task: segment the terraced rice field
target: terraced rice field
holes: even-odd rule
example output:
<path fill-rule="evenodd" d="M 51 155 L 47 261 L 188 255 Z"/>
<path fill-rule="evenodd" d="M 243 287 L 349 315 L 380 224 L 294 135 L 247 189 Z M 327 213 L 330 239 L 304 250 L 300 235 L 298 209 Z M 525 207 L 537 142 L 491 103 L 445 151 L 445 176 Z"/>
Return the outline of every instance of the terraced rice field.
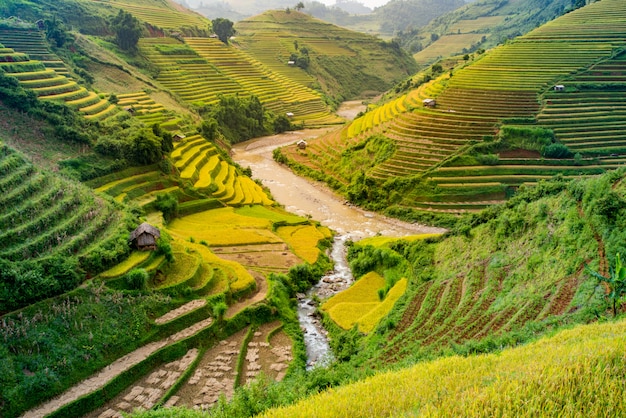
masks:
<path fill-rule="evenodd" d="M 212 104 L 217 103 L 219 95 L 240 94 L 255 94 L 265 107 L 279 114 L 294 113 L 293 120 L 314 124 L 338 123 L 340 118 L 332 116 L 318 93 L 267 67 L 243 52 L 234 49 L 213 38 L 185 38 L 185 45 L 173 38 L 150 38 L 139 41 L 141 50 L 160 70 L 157 80 L 165 87 L 187 102 L 194 104 Z"/>
<path fill-rule="evenodd" d="M 134 168 L 89 182 L 90 186 L 101 192 L 108 194 L 121 202 L 128 202 L 133 201 L 141 206 L 145 206 L 153 202 L 159 194 L 174 193 L 181 193 L 180 182 L 186 183 L 207 194 L 218 199 L 225 204 L 237 206 L 258 204 L 263 205 L 274 205 L 260 185 L 249 178 L 237 172 L 236 168 L 222 159 L 214 145 L 207 141 L 199 135 L 191 135 L 175 143 L 175 147 L 170 156 L 176 168 L 180 174 L 179 181 L 161 173 L 155 166 L 149 166 Z"/>
<path fill-rule="evenodd" d="M 424 85 L 401 98 L 378 108 L 355 121 L 345 131 L 335 131 L 316 141 L 311 141 L 305 152 L 285 148 L 285 155 L 297 162 L 333 175 L 333 166 L 337 164 L 343 150 L 369 135 L 381 132 L 396 143 L 397 149 L 393 156 L 370 171 L 368 175 L 383 181 L 390 178 L 420 175 L 431 180 L 438 187 L 434 195 L 411 204 L 426 210 L 459 212 L 479 209 L 504 199 L 508 188 L 514 188 L 522 184 L 531 184 L 560 172 L 567 176 L 588 175 L 614 168 L 626 161 L 621 155 L 626 152 L 623 124 L 626 114 L 622 103 L 624 74 L 621 50 L 626 44 L 626 4 L 616 0 L 609 0 L 572 12 L 486 54 L 472 64 Z M 454 168 L 445 166 L 449 159 L 464 152 L 468 146 L 497 136 L 499 123 L 512 118 L 531 120 L 536 118 L 541 125 L 554 129 L 556 137 L 582 156 L 580 160 L 560 161 L 536 158 L 501 158 L 493 167 L 467 166 Z M 436 108 L 425 108 L 421 102 L 426 98 L 436 99 Z M 554 92 L 555 84 L 566 84 L 566 92 Z M 334 176 L 339 182 L 347 182 L 338 175 Z"/>
<path fill-rule="evenodd" d="M 100 121 L 119 113 L 119 108 L 98 95 L 89 91 L 72 80 L 52 69 L 48 69 L 39 61 L 32 61 L 28 55 L 16 51 L 10 48 L 0 48 L 0 66 L 4 71 L 6 75 L 17 78 L 21 86 L 32 91 L 42 100 L 62 101 L 69 106 L 75 108 L 89 120 Z"/>
<path fill-rule="evenodd" d="M 327 312 L 331 318 L 342 328 L 348 330 L 357 325 L 360 331 L 367 334 L 374 330 L 381 319 L 390 312 L 397 300 L 404 294 L 408 281 L 404 279 L 399 280 L 389 291 L 384 299 L 380 300 L 378 291 L 385 288 L 385 279 L 375 272 L 370 272 L 363 276 L 349 288 L 332 297 L 322 305 L 321 309 Z"/>
<path fill-rule="evenodd" d="M 530 267 L 520 267 L 519 258 L 532 258 L 537 250 L 532 248 L 533 244 L 520 239 L 509 259 L 497 261 L 489 249 L 482 255 L 472 255 L 464 249 L 454 261 L 450 257 L 461 248 L 455 244 L 438 249 L 434 263 L 438 266 L 446 266 L 460 269 L 451 271 L 462 272 L 450 277 L 443 277 L 421 284 L 411 303 L 407 307 L 393 334 L 394 348 L 385 353 L 391 358 L 409 347 L 439 347 L 451 344 L 461 344 L 470 340 L 478 341 L 488 335 L 495 335 L 522 327 L 529 322 L 542 320 L 550 316 L 557 316 L 570 312 L 575 294 L 583 288 L 579 287 L 587 277 L 584 272 L 584 258 L 576 260 L 562 258 L 563 251 L 571 251 L 561 244 L 549 258 L 551 265 L 545 266 L 552 274 L 542 274 L 542 282 L 535 281 L 531 285 L 516 278 Z M 590 257 L 597 251 L 593 236 L 589 236 L 591 244 L 579 249 L 586 251 Z M 567 234 L 567 227 L 559 223 L 557 235 Z M 574 200 L 564 204 L 575 209 Z M 404 341 L 405 333 L 411 336 L 411 340 Z M 554 278 L 545 283 L 546 276 Z"/>
<path fill-rule="evenodd" d="M 0 205 L 3 209 L 0 219 L 0 236 L 3 242 L 0 252 L 1 257 L 11 260 L 20 260 L 47 257 L 51 255 L 87 254 L 94 246 L 112 244 L 120 232 L 126 228 L 121 214 L 109 202 L 96 196 L 88 189 L 83 186 L 69 182 L 50 173 L 42 172 L 26 161 L 21 155 L 4 145 L 0 145 Z"/>
<path fill-rule="evenodd" d="M 186 12 L 181 12 L 170 5 L 166 2 L 162 2 L 162 7 L 154 7 L 154 4 L 146 4 L 139 1 L 109 0 L 90 0 L 95 3 L 100 4 L 108 8 L 115 7 L 127 11 L 139 19 L 155 27 L 165 29 L 183 29 L 185 28 L 206 29 L 210 23 L 208 19 L 196 13 L 190 11 Z"/>
<path fill-rule="evenodd" d="M 413 56 L 418 63 L 423 64 L 431 63 L 437 60 L 451 55 L 460 54 L 465 49 L 469 49 L 472 45 L 480 42 L 484 34 L 478 33 L 460 32 L 462 33 L 452 33 L 441 36 L 437 41 L 431 44 L 422 50 L 414 54 Z"/>
<path fill-rule="evenodd" d="M 2 28 L 0 31 L 0 43 L 7 47 L 23 53 L 28 54 L 31 59 L 39 61 L 48 69 L 55 71 L 58 75 L 70 76 L 69 72 L 63 61 L 54 53 L 50 51 L 49 47 L 44 39 L 42 32 L 34 29 Z"/>
<path fill-rule="evenodd" d="M 134 93 L 117 94 L 118 101 L 117 105 L 129 112 L 135 117 L 143 122 L 147 125 L 158 124 L 164 129 L 173 130 L 177 129 L 180 123 L 180 119 L 174 116 L 162 104 L 156 103 L 146 92 L 138 92 Z"/>

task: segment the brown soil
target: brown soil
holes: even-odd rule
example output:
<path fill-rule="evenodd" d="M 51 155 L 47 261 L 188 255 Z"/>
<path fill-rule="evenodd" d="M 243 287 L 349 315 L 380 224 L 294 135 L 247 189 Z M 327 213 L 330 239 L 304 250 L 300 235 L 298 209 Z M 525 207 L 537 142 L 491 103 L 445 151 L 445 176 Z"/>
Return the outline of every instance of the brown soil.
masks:
<path fill-rule="evenodd" d="M 268 288 L 267 281 L 263 275 L 257 272 L 251 271 L 250 272 L 254 277 L 256 281 L 256 289 L 254 293 L 247 298 L 239 301 L 229 306 L 228 310 L 226 312 L 226 318 L 231 318 L 239 312 L 247 307 L 252 305 L 265 299 L 267 295 Z"/>
<path fill-rule="evenodd" d="M 207 409 L 215 403 L 222 394 L 228 399 L 233 396 L 238 355 L 243 341 L 248 330 L 244 329 L 225 340 L 221 341 L 214 347 L 206 351 L 194 373 L 182 388 L 178 391 L 168 406 L 185 406 L 203 409 Z"/>
<path fill-rule="evenodd" d="M 122 418 L 122 413 L 129 413 L 138 408 L 146 410 L 151 409 L 165 394 L 176 382 L 179 377 L 189 368 L 191 364 L 197 357 L 200 352 L 195 348 L 188 351 L 186 355 L 182 358 L 164 365 L 154 370 L 149 374 L 145 376 L 105 405 L 89 414 L 85 417 L 92 418 Z"/>

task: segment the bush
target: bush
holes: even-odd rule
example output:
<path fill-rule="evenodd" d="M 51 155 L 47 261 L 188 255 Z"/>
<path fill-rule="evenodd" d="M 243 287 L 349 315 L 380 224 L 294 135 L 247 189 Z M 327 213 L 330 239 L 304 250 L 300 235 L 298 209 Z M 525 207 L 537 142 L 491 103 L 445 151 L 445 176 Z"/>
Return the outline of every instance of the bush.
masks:
<path fill-rule="evenodd" d="M 543 157 L 550 158 L 554 158 L 559 159 L 568 158 L 572 157 L 572 153 L 566 145 L 559 143 L 554 143 L 543 147 L 541 153 Z"/>
<path fill-rule="evenodd" d="M 147 289 L 147 285 L 149 277 L 148 272 L 144 269 L 139 268 L 131 270 L 125 277 L 125 282 L 128 288 L 132 290 L 143 290 Z"/>

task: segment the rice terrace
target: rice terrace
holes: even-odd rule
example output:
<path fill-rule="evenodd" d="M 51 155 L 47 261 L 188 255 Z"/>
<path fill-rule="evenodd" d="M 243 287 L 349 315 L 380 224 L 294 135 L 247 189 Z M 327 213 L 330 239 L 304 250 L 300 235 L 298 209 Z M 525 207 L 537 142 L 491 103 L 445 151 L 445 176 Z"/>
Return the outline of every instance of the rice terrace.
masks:
<path fill-rule="evenodd" d="M 270 0 L 256 16 L 243 17 L 258 4 L 228 0 L 217 6 L 190 0 L 4 0 L 0 2 L 0 417 L 344 417 L 415 416 L 616 417 L 626 415 L 626 265 L 626 16 L 626 3 L 621 0 L 391 0 L 375 7 L 370 0 L 328 3 Z"/>

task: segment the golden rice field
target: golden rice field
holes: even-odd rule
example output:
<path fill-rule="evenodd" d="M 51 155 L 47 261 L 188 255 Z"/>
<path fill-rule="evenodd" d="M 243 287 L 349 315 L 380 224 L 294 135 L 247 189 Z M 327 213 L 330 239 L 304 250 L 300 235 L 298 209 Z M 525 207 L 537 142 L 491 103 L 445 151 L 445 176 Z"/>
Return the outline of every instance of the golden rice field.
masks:
<path fill-rule="evenodd" d="M 152 252 L 146 251 L 136 251 L 131 253 L 127 259 L 108 270 L 100 274 L 100 277 L 105 278 L 111 278 L 118 277 L 129 272 L 133 268 L 138 266 L 149 258 Z"/>
<path fill-rule="evenodd" d="M 236 213 L 234 208 L 228 207 L 201 212 L 174 220 L 168 226 L 168 231 L 175 237 L 184 240 L 191 238 L 198 242 L 204 241 L 210 246 L 228 246 L 252 244 L 275 243 L 282 242 L 271 230 L 271 220 L 240 215 Z"/>
<path fill-rule="evenodd" d="M 178 252 L 174 252 L 174 262 L 168 265 L 168 268 L 163 273 L 163 275 L 158 276 L 155 282 L 155 288 L 164 288 L 174 286 L 185 282 L 192 279 L 197 272 L 201 262 L 202 262 L 202 258 L 198 253 Z"/>
<path fill-rule="evenodd" d="M 205 262 L 212 266 L 217 266 L 227 273 L 228 283 L 230 290 L 235 293 L 254 287 L 256 282 L 253 276 L 239 263 L 223 259 L 219 257 L 212 252 L 204 245 L 186 242 L 185 246 L 192 249 L 200 254 Z"/>
<path fill-rule="evenodd" d="M 561 417 L 621 417 L 626 409 L 626 399 L 624 395 L 626 362 L 626 320 L 615 322 L 579 326 L 527 345 L 492 354 L 466 357 L 454 356 L 420 364 L 401 371 L 383 373 L 357 383 L 326 391 L 289 407 L 267 411 L 262 417 L 370 417 L 393 416 L 458 417 L 536 417 L 540 416 Z"/>
<path fill-rule="evenodd" d="M 363 276 L 349 288 L 329 299 L 322 305 L 322 309 L 328 313 L 333 321 L 343 329 L 351 329 L 354 325 L 358 325 L 360 331 L 366 334 L 372 332 L 381 319 L 390 312 L 392 307 L 404 293 L 408 284 L 408 279 L 401 279 L 391 288 L 381 303 L 377 290 L 385 288 L 385 279 L 376 272 L 370 272 Z"/>
<path fill-rule="evenodd" d="M 388 314 L 401 296 L 405 293 L 408 283 L 408 279 L 404 278 L 400 280 L 391 288 L 382 302 L 377 304 L 374 308 L 370 310 L 364 315 L 359 318 L 357 322 L 360 331 L 367 334 L 373 331 L 380 321 L 383 318 Z"/>
<path fill-rule="evenodd" d="M 326 237 L 322 231 L 319 231 L 317 227 L 313 225 L 300 225 L 298 226 L 287 226 L 278 228 L 276 232 L 292 249 L 298 257 L 311 264 L 315 263 L 319 257 L 320 251 L 317 247 L 317 243 Z"/>
<path fill-rule="evenodd" d="M 398 299 L 404 294 L 408 283 L 407 279 L 401 279 L 389 291 L 385 299 L 381 302 L 377 291 L 385 287 L 385 279 L 376 272 L 370 272 L 363 276 L 349 288 L 332 297 L 320 307 L 343 329 L 351 329 L 354 325 L 358 325 L 360 332 L 367 333 L 372 331 L 383 317 L 389 313 Z"/>

